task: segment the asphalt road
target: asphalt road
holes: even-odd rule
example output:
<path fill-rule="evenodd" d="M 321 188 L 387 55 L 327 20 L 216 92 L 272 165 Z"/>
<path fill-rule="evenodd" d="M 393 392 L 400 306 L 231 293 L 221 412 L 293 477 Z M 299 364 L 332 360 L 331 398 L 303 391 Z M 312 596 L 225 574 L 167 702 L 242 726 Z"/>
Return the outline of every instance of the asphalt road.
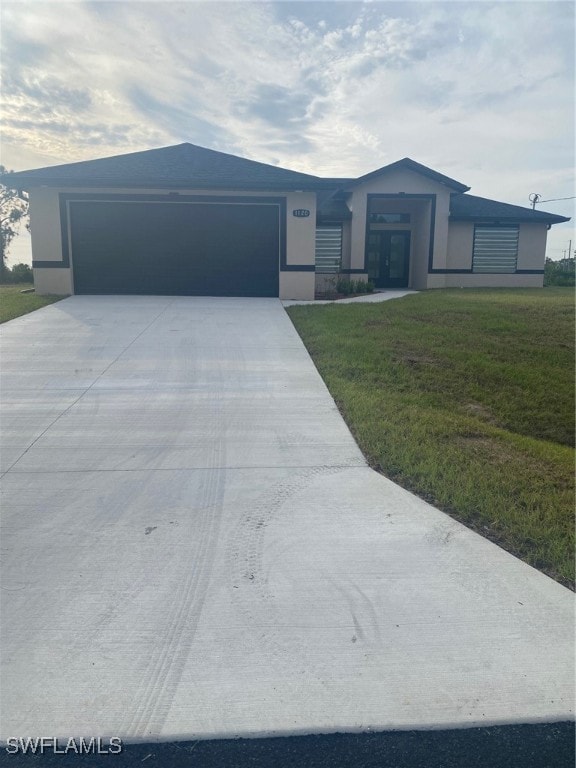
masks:
<path fill-rule="evenodd" d="M 64 756 L 47 753 L 43 755 L 0 755 L 0 764 L 8 766 L 44 766 L 103 765 L 136 768 L 325 768 L 571 768 L 575 765 L 574 722 L 549 724 L 532 724 L 440 731 L 408 731 L 359 734 L 312 735 L 280 738 L 221 740 L 126 745 L 122 753 L 115 755 Z"/>

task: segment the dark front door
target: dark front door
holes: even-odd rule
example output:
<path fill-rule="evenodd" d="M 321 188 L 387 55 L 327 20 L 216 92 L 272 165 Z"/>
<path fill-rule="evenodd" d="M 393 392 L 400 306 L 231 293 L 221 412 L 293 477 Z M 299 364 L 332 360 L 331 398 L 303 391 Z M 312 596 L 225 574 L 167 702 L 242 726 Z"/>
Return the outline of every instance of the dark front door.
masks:
<path fill-rule="evenodd" d="M 410 231 L 370 231 L 368 235 L 367 257 L 369 278 L 378 288 L 393 287 L 407 287 L 409 278 L 410 246 Z"/>

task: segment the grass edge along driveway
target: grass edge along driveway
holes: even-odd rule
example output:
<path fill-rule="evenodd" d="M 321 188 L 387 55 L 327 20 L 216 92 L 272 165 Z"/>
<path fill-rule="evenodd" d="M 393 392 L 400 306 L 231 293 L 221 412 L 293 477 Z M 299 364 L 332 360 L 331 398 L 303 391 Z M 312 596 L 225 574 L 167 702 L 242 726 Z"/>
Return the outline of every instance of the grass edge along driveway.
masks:
<path fill-rule="evenodd" d="M 36 310 L 40 308 L 58 301 L 65 297 L 62 296 L 41 296 L 34 293 L 21 293 L 22 290 L 33 288 L 32 284 L 20 283 L 17 284 L 4 284 L 0 285 L 0 324 Z"/>
<path fill-rule="evenodd" d="M 540 289 L 452 289 L 428 291 L 389 302 L 356 305 L 294 306 L 287 310 L 370 466 L 565 585 L 574 588 L 574 305 L 572 288 Z"/>

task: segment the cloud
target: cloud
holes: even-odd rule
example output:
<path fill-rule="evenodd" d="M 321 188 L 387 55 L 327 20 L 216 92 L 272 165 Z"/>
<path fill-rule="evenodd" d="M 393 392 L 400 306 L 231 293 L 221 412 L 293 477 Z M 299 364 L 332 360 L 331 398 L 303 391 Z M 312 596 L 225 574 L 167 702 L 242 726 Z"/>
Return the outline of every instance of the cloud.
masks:
<path fill-rule="evenodd" d="M 287 87 L 264 83 L 256 86 L 250 100 L 238 103 L 238 111 L 241 116 L 253 116 L 275 126 L 289 126 L 297 123 L 301 124 L 306 122 L 307 113 L 313 97 L 305 93 L 296 93 Z"/>
<path fill-rule="evenodd" d="M 49 42 L 26 37 L 24 30 L 20 31 L 3 24 L 2 35 L 2 40 L 3 56 L 10 61 L 12 70 L 13 71 L 19 67 L 32 65 L 37 66 L 47 60 L 51 57 L 51 48 Z"/>
<path fill-rule="evenodd" d="M 180 102 L 157 98 L 147 92 L 140 86 L 132 86 L 127 93 L 129 102 L 140 112 L 143 117 L 168 132 L 185 137 L 194 136 L 197 143 L 209 144 L 221 139 L 222 132 L 219 126 L 197 116 L 195 101 L 190 97 Z"/>
<path fill-rule="evenodd" d="M 549 196 L 569 195 L 562 171 L 573 164 L 574 53 L 573 48 L 574 8 L 567 2 L 356 3 L 352 2 L 207 3 L 197 2 L 95 2 L 55 6 L 51 3 L 7 3 L 3 12 L 5 151 L 22 161 L 27 147 L 31 157 L 55 157 L 55 161 L 84 159 L 186 141 L 319 175 L 359 175 L 406 155 L 472 185 L 474 193 L 525 203 L 529 181 L 550 187 Z"/>
<path fill-rule="evenodd" d="M 75 112 L 87 110 L 91 104 L 91 95 L 87 88 L 69 88 L 55 77 L 45 77 L 40 74 L 29 76 L 9 73 L 3 83 L 3 95 L 6 100 L 13 96 L 24 98 L 33 106 L 40 104 L 44 109 L 48 104 L 48 108 L 52 113 L 55 109 L 62 108 Z"/>

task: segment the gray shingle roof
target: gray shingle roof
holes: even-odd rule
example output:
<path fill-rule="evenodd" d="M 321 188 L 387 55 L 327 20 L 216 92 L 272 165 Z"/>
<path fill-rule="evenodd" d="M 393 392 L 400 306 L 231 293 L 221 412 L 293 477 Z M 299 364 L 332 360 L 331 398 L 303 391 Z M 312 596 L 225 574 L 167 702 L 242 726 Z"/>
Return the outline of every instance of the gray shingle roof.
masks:
<path fill-rule="evenodd" d="M 352 214 L 345 201 L 341 191 L 337 189 L 333 190 L 319 190 L 317 193 L 317 220 L 320 222 L 341 222 L 352 218 Z"/>
<path fill-rule="evenodd" d="M 351 216 L 341 193 L 355 185 L 398 168 L 407 169 L 433 179 L 459 192 L 451 196 L 450 219 L 455 220 L 505 220 L 542 222 L 550 224 L 569 221 L 569 218 L 466 194 L 468 187 L 407 157 L 358 178 L 324 178 L 297 172 L 197 146 L 189 143 L 183 143 L 178 145 L 80 162 L 13 173 L 0 178 L 0 182 L 7 183 L 13 188 L 26 189 L 37 185 L 55 186 L 116 187 L 220 189 L 288 190 L 293 189 L 314 189 L 327 192 L 319 196 L 319 212 L 327 217 L 346 219 Z"/>
<path fill-rule="evenodd" d="M 451 196 L 450 211 L 450 220 L 457 220 L 524 221 L 537 223 L 538 222 L 551 224 L 569 221 L 569 218 L 541 211 L 500 202 L 468 194 L 455 194 Z"/>
<path fill-rule="evenodd" d="M 38 184 L 54 185 L 119 186 L 123 185 L 149 187 L 159 186 L 181 188 L 233 188 L 276 189 L 314 188 L 325 185 L 318 177 L 289 170 L 201 147 L 188 143 L 105 158 L 25 171 L 10 174 L 10 185 L 16 184 L 25 189 Z"/>

